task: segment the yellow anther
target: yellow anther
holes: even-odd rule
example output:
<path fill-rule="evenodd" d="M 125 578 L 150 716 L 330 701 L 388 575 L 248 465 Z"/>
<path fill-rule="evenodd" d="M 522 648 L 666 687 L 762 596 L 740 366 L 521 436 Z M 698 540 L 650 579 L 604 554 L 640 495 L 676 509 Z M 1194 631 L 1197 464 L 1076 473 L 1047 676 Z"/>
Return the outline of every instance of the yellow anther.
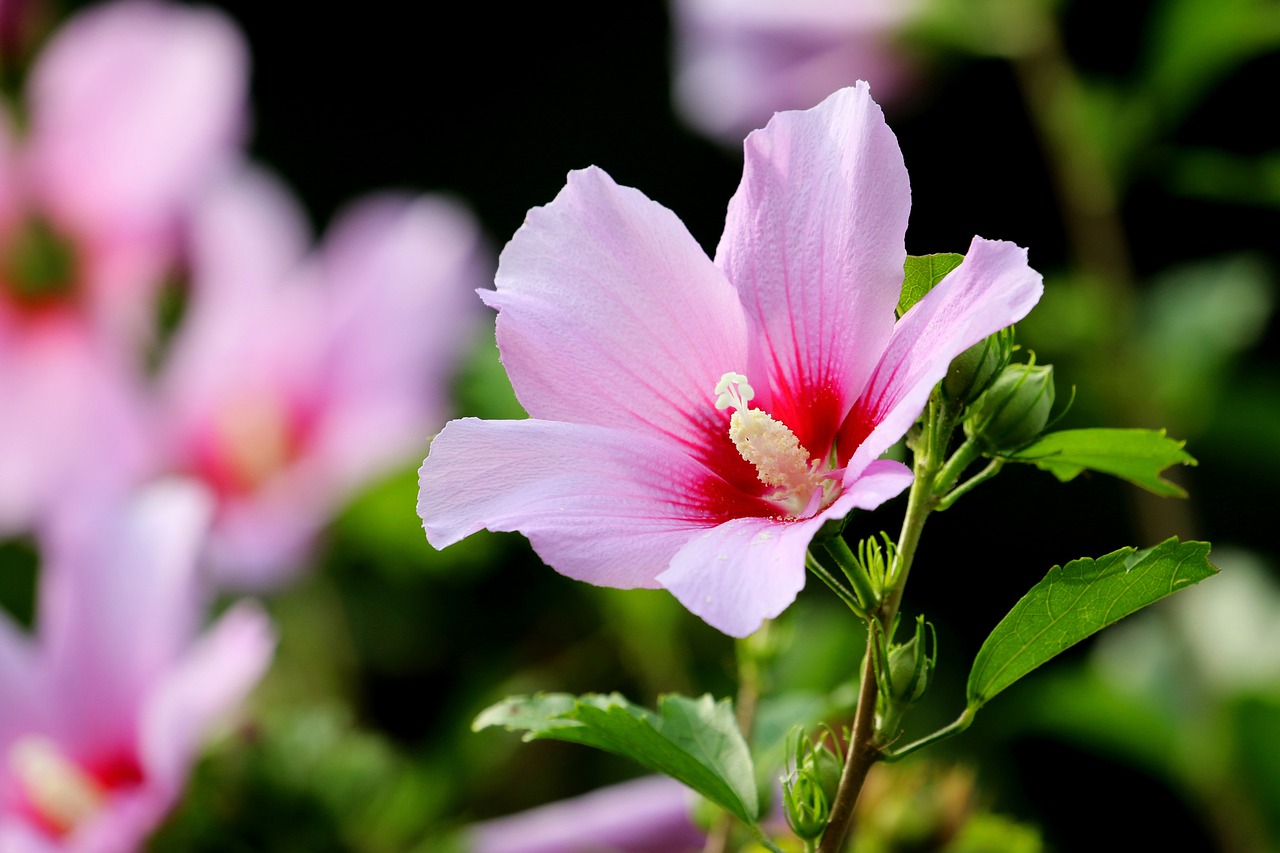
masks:
<path fill-rule="evenodd" d="M 731 372 L 724 375 L 715 387 L 717 409 L 735 408 L 730 423 L 729 436 L 742 457 L 753 465 L 761 482 L 776 489 L 766 497 L 793 516 L 805 509 L 815 490 L 822 485 L 821 463 L 815 460 L 790 429 L 761 410 L 748 408 L 748 404 L 755 394 L 744 375 Z"/>
<path fill-rule="evenodd" d="M 10 766 L 19 780 L 28 800 L 44 820 L 60 831 L 69 832 L 98 813 L 104 804 L 105 794 L 101 787 L 77 765 L 66 757 L 57 744 L 45 737 L 25 737 L 12 746 L 9 756 Z"/>

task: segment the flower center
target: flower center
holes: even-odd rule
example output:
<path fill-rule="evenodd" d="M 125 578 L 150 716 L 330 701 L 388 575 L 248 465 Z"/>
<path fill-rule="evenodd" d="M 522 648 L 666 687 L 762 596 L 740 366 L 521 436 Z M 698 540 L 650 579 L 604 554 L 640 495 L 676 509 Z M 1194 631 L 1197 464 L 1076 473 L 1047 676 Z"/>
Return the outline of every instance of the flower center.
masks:
<path fill-rule="evenodd" d="M 69 301 L 75 295 L 78 263 L 74 247 L 42 219 L 37 217 L 26 222 L 0 244 L 0 290 L 5 291 L 19 307 L 36 310 Z"/>
<path fill-rule="evenodd" d="M 67 758 L 56 744 L 47 738 L 33 736 L 20 739 L 11 749 L 9 757 L 11 768 L 18 778 L 29 807 L 40 824 L 55 836 L 67 835 L 99 812 L 107 799 L 108 791 L 75 763 Z"/>
<path fill-rule="evenodd" d="M 197 439 L 195 466 L 198 472 L 220 493 L 226 495 L 243 495 L 252 493 L 288 467 L 297 457 L 302 440 L 301 427 L 287 403 L 269 394 L 248 394 L 217 411 L 207 424 L 207 431 Z"/>
<path fill-rule="evenodd" d="M 730 420 L 729 435 L 741 456 L 755 467 L 759 481 L 774 489 L 765 497 L 791 516 L 798 516 L 807 508 L 815 493 L 824 486 L 825 474 L 822 461 L 814 458 L 788 427 L 761 410 L 749 408 L 749 402 L 754 396 L 754 391 L 743 374 L 730 372 L 723 375 L 715 388 L 717 409 L 735 408 Z"/>

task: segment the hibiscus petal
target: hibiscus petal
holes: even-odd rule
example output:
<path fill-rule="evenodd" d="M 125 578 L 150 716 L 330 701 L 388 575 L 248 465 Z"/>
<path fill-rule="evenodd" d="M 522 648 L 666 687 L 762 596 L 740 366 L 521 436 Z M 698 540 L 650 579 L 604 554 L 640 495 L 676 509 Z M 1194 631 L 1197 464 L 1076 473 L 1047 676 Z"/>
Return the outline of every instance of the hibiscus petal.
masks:
<path fill-rule="evenodd" d="M 805 554 L 812 537 L 827 520 L 842 518 L 855 508 L 872 510 L 907 487 L 913 478 L 909 468 L 892 460 L 880 460 L 866 467 L 831 506 L 818 515 L 802 521 L 781 522 L 766 518 L 737 518 L 696 535 L 672 558 L 670 568 L 657 578 L 689 610 L 729 636 L 744 637 L 757 630 L 764 619 L 776 617 L 792 603 L 805 582 Z"/>
<path fill-rule="evenodd" d="M 143 713 L 140 750 L 143 763 L 154 784 L 176 791 L 209 727 L 240 704 L 267 669 L 274 650 L 276 639 L 267 616 L 256 604 L 241 602 L 228 611 L 168 673 Z"/>
<path fill-rule="evenodd" d="M 865 83 L 838 91 L 810 111 L 778 113 L 765 129 L 746 138 L 744 175 L 731 203 L 715 261 L 738 290 L 751 323 L 755 347 L 752 369 L 767 371 L 774 399 L 761 398 L 760 405 L 791 426 L 804 446 L 817 453 L 830 443 L 891 333 L 902 282 L 910 188 L 899 145 Z M 758 390 L 766 384 L 748 371 Z"/>
<path fill-rule="evenodd" d="M 60 696 L 68 735 L 96 744 L 132 730 L 139 699 L 178 658 L 194 634 L 204 596 L 196 572 L 196 560 L 212 509 L 210 496 L 189 482 L 170 480 L 148 487 L 120 518 L 119 509 L 90 497 L 61 516 L 49 540 L 49 554 L 42 583 L 38 627 L 48 653 L 53 695 Z"/>
<path fill-rule="evenodd" d="M 853 454 L 847 471 L 855 473 L 886 450 L 904 435 L 922 411 L 935 384 L 942 379 L 952 359 L 983 338 L 1023 318 L 1038 301 L 1043 290 L 1041 275 L 1027 265 L 1027 251 L 1012 243 L 974 238 L 964 261 L 900 320 L 873 376 L 850 415 L 841 439 L 843 457 L 846 450 Z"/>
<path fill-rule="evenodd" d="M 809 520 L 789 523 L 760 518 L 733 519 L 713 529 L 695 535 L 674 557 L 668 570 L 659 575 L 658 580 L 688 609 L 722 632 L 735 637 L 745 637 L 758 629 L 764 619 L 775 617 L 791 604 L 805 582 L 805 553 L 812 537 L 828 516 L 824 513 Z"/>
<path fill-rule="evenodd" d="M 191 214 L 190 257 L 194 292 L 185 323 L 201 320 L 207 323 L 228 322 L 219 312 L 237 309 L 221 307 L 259 299 L 259 293 L 279 285 L 301 265 L 311 242 L 310 228 L 300 202 L 275 175 L 264 169 L 246 165 L 218 180 L 199 196 Z"/>
<path fill-rule="evenodd" d="M 706 836 L 693 822 L 690 812 L 698 797 L 676 780 L 663 776 L 647 776 L 593 791 L 575 798 L 555 802 L 515 814 L 473 825 L 466 831 L 467 849 L 473 853 L 575 853 L 586 850 L 656 851 L 697 851 L 703 848 Z"/>
<path fill-rule="evenodd" d="M 676 106 L 685 122 L 717 140 L 736 147 L 749 131 L 762 126 L 777 110 L 804 109 L 851 80 L 875 80 L 878 101 L 885 104 L 908 93 L 914 81 L 909 58 L 897 44 L 896 33 L 920 4 L 915 0 L 861 0 L 857 2 L 742 2 L 738 0 L 676 0 L 672 5 L 675 44 L 674 93 Z"/>
<path fill-rule="evenodd" d="M 29 91 L 32 127 L 29 147 L 42 200 L 58 215 L 92 230 L 158 226 L 227 153 L 243 131 L 248 61 L 246 48 L 233 23 L 222 13 L 172 4 L 130 2 L 110 4 L 81 13 L 58 31 L 33 70 Z"/>
<path fill-rule="evenodd" d="M 852 509 L 874 510 L 884 502 L 898 495 L 910 485 L 914 476 L 912 470 L 904 464 L 891 460 L 875 460 L 866 466 L 858 477 L 845 485 L 841 499 L 849 501 Z"/>
<path fill-rule="evenodd" d="M 442 197 L 383 194 L 365 199 L 342 215 L 325 240 L 323 275 L 328 297 L 327 349 L 325 384 L 329 411 L 315 443 L 341 492 L 422 452 L 423 437 L 439 430 L 448 416 L 448 380 L 481 312 L 474 298 L 476 287 L 492 278 L 492 259 L 482 244 L 479 226 L 464 207 Z"/>
<path fill-rule="evenodd" d="M 39 675 L 35 662 L 33 645 L 29 637 L 4 613 L 0 613 L 0 696 L 4 696 L 4 703 L 0 710 L 0 755 L 6 754 L 10 742 L 25 726 L 30 725 L 33 696 Z"/>
<path fill-rule="evenodd" d="M 626 588 L 659 586 L 655 578 L 695 531 L 716 525 L 728 515 L 714 515 L 708 507 L 733 495 L 708 469 L 667 440 L 618 429 L 544 421 L 486 421 L 470 418 L 451 422 L 435 439 L 420 472 L 419 510 L 430 543 L 440 549 L 482 529 L 524 532 L 542 559 L 562 574 L 599 585 Z"/>
<path fill-rule="evenodd" d="M 0 329 L 0 475 L 0 536 L 39 524 L 72 494 L 121 488 L 153 465 L 156 455 L 141 378 L 114 353 L 105 351 L 76 328 L 69 324 L 24 330 L 7 339 Z"/>
<path fill-rule="evenodd" d="M 497 341 L 518 398 L 533 417 L 664 433 L 691 446 L 705 446 L 708 434 L 725 432 L 728 416 L 714 410 L 714 387 L 725 372 L 745 370 L 746 362 L 745 323 L 736 294 L 673 213 L 637 191 L 616 185 L 606 173 L 595 167 L 570 173 L 566 188 L 547 206 L 534 209 L 500 256 L 496 292 L 481 292 L 487 303 L 498 308 Z"/>

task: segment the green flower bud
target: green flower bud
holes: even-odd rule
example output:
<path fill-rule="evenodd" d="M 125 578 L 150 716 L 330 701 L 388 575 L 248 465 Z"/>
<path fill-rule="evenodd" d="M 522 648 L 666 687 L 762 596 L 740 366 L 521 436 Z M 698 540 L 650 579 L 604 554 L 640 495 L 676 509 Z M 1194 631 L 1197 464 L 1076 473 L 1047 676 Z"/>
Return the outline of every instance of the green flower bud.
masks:
<path fill-rule="evenodd" d="M 816 743 L 810 739 L 802 727 L 796 725 L 788 736 L 787 765 L 791 769 L 783 779 L 783 797 L 786 820 L 797 836 L 804 839 L 815 839 L 821 836 L 828 822 L 830 805 L 836 798 L 843 769 L 843 762 L 840 756 L 827 746 L 827 739 L 836 740 L 830 730 L 824 726 Z"/>
<path fill-rule="evenodd" d="M 978 438 L 986 451 L 1012 451 L 1024 446 L 1036 438 L 1046 427 L 1055 398 L 1052 365 L 1017 364 L 1006 367 L 987 390 L 972 406 L 965 427 L 966 435 Z"/>
<path fill-rule="evenodd" d="M 804 770 L 816 780 L 829 802 L 834 802 L 839 786 L 840 780 L 843 770 L 843 760 L 827 747 L 824 739 L 815 745 L 811 752 L 806 757 Z"/>
<path fill-rule="evenodd" d="M 829 801 L 819 782 L 809 773 L 799 770 L 784 780 L 783 790 L 784 810 L 786 821 L 794 833 L 801 839 L 815 839 L 820 837 L 825 830 L 829 817 Z"/>
<path fill-rule="evenodd" d="M 933 672 L 933 663 L 929 655 L 922 653 L 923 642 L 921 640 L 920 625 L 918 624 L 917 634 L 907 643 L 893 647 L 889 653 L 889 680 L 892 700 L 903 707 L 913 704 L 922 697 L 930 682 Z"/>
<path fill-rule="evenodd" d="M 1011 328 L 1006 328 L 969 348 L 952 361 L 942 382 L 942 391 L 947 400 L 967 406 L 978 398 L 990 385 L 1009 362 L 1013 348 L 1013 334 Z"/>

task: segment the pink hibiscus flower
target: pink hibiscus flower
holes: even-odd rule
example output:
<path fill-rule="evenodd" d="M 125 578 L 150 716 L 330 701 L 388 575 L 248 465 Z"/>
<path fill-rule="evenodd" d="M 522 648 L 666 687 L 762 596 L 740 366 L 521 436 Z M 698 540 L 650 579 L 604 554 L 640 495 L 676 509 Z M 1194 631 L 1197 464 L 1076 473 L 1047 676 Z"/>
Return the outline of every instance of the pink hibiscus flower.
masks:
<path fill-rule="evenodd" d="M 916 80 L 912 60 L 896 42 L 900 32 L 920 8 L 918 0 L 671 0 L 675 46 L 674 101 L 681 114 L 692 127 L 726 144 L 736 145 L 743 135 L 767 121 L 776 111 L 802 108 L 859 79 L 871 81 L 881 102 L 889 103 L 907 96 Z"/>
<path fill-rule="evenodd" d="M 238 704 L 264 673 L 275 643 L 266 615 L 250 603 L 233 606 L 203 637 L 196 636 L 207 600 L 196 573 L 197 559 L 211 510 L 207 495 L 190 484 L 167 480 L 142 493 L 122 513 L 97 502 L 93 511 L 66 511 L 45 538 L 35 637 L 29 637 L 0 613 L 0 804 L 0 849 L 14 852 L 126 853 L 136 849 L 178 798 L 196 753 L 211 724 Z"/>
<path fill-rule="evenodd" d="M 92 8 L 72 18 L 51 39 L 32 68 L 26 91 L 24 131 L 0 105 L 0 398 L 4 406 L 0 426 L 0 531 L 31 526 L 88 468 L 136 468 L 145 454 L 140 361 L 150 332 L 156 294 L 180 252 L 178 225 L 190 200 L 230 157 L 242 133 L 247 85 L 247 55 L 237 30 L 221 13 L 174 4 L 127 2 Z"/>
<path fill-rule="evenodd" d="M 974 238 L 963 264 L 895 324 L 904 266 L 909 187 L 900 149 L 865 84 L 839 91 L 811 110 L 781 113 L 745 141 L 745 167 L 714 261 L 708 259 L 674 214 L 594 168 L 574 173 L 553 203 L 532 211 L 501 255 L 495 291 L 481 294 L 498 311 L 496 340 L 528 421 L 452 421 L 435 440 L 421 470 L 420 510 L 429 542 L 440 548 L 482 528 L 523 531 L 543 560 L 568 577 L 614 587 L 665 587 L 693 612 L 724 633 L 743 637 L 786 608 L 804 584 L 806 546 L 825 521 L 877 506 L 910 484 L 909 468 L 877 458 L 907 433 L 954 355 L 1026 314 L 1039 298 L 1042 281 L 1015 245 Z"/>
<path fill-rule="evenodd" d="M 680 783 L 667 777 L 647 776 L 621 783 L 576 797 L 473 825 L 465 833 L 465 849 L 471 853 L 587 853 L 605 850 L 621 853 L 694 853 L 703 849 L 706 835 L 693 823 L 691 813 L 698 797 Z"/>
<path fill-rule="evenodd" d="M 193 297 L 160 383 L 170 468 L 203 480 L 219 498 L 208 554 L 220 579 L 239 587 L 262 588 L 277 584 L 300 566 L 315 535 L 357 490 L 418 456 L 448 413 L 448 383 L 476 311 L 471 293 L 491 269 L 476 222 L 460 205 L 439 197 L 384 194 L 362 200 L 337 217 L 320 250 L 312 253 L 304 216 L 286 190 L 264 173 L 247 171 L 218 186 L 199 206 L 192 235 Z"/>

